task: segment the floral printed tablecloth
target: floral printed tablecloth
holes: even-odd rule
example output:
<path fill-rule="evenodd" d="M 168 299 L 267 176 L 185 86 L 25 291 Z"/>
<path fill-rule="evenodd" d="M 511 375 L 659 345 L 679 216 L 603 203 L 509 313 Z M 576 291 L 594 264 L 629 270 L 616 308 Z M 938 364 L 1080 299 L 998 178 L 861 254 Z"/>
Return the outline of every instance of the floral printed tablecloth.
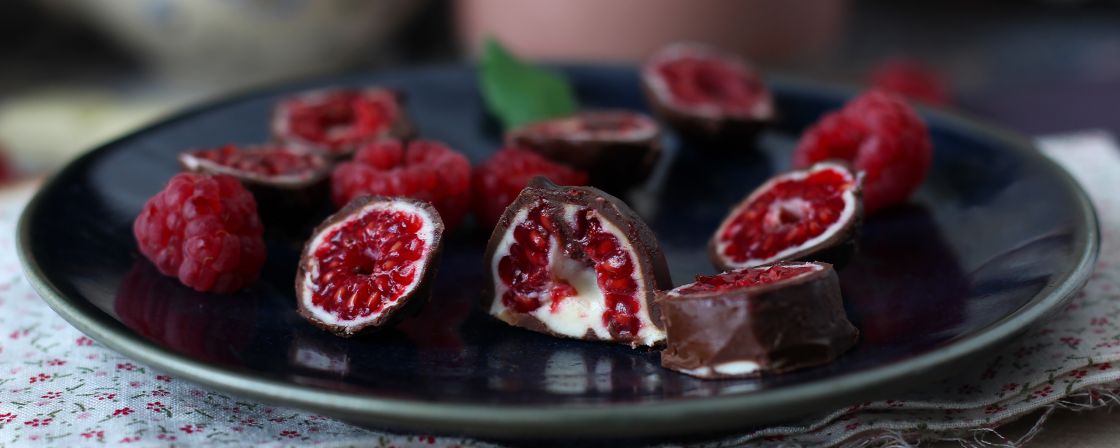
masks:
<path fill-rule="evenodd" d="M 264 405 L 211 391 L 134 362 L 111 351 L 73 329 L 42 302 L 22 277 L 14 251 L 14 225 L 32 189 L 25 188 L 0 194 L 0 446 L 306 446 L 488 446 L 482 442 L 418 435 L 399 435 L 374 432 L 306 412 Z M 812 446 L 883 444 L 902 447 L 929 440 L 956 440 L 965 445 L 1017 445 L 1024 440 L 1009 440 L 995 430 L 1000 424 L 1038 410 L 1058 407 L 1089 408 L 1120 402 L 1120 250 L 1120 197 L 1120 151 L 1107 135 L 1089 133 L 1044 139 L 1040 142 L 1046 152 L 1070 170 L 1088 190 L 1098 209 L 1102 226 L 1102 253 L 1097 269 L 1088 285 L 1060 314 L 1012 344 L 988 362 L 892 400 L 856 404 L 819 418 L 792 425 L 773 427 L 708 444 L 712 446 Z"/>

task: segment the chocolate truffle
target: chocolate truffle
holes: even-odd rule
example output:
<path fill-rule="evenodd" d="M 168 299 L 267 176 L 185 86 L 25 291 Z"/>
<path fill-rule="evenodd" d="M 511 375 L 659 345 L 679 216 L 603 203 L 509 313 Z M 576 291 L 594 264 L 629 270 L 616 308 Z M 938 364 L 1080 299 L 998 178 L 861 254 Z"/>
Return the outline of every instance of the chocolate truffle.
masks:
<path fill-rule="evenodd" d="M 293 95 L 279 102 L 274 109 L 271 125 L 274 138 L 290 147 L 321 152 L 335 159 L 348 159 L 363 144 L 388 138 L 407 139 L 414 136 L 415 131 L 405 111 L 403 94 L 395 90 L 377 87 L 323 89 Z"/>
<path fill-rule="evenodd" d="M 340 336 L 349 337 L 365 331 L 386 327 L 419 310 L 431 297 L 428 286 L 435 274 L 442 247 L 444 225 L 436 209 L 425 201 L 399 197 L 362 196 L 353 200 L 315 229 L 304 248 L 296 274 L 295 287 L 299 313 L 314 325 Z"/>
<path fill-rule="evenodd" d="M 532 150 L 548 158 L 588 172 L 593 186 L 613 194 L 621 194 L 645 181 L 651 174 L 662 153 L 659 127 L 653 119 L 641 113 L 621 110 L 596 110 L 583 112 L 567 117 L 536 122 L 510 131 L 506 137 L 507 145 Z"/>
<path fill-rule="evenodd" d="M 485 259 L 489 282 L 483 294 L 483 306 L 490 314 L 511 325 L 563 337 L 619 342 L 635 346 L 653 346 L 664 340 L 659 311 L 653 301 L 656 291 L 672 286 L 664 256 L 652 232 L 636 214 L 621 201 L 597 189 L 588 187 L 559 187 L 542 177 L 534 178 L 502 215 L 489 241 Z"/>
<path fill-rule="evenodd" d="M 715 266 L 722 271 L 795 260 L 831 262 L 841 269 L 855 250 L 856 237 L 862 221 L 862 175 L 855 173 L 843 162 L 825 161 L 803 170 L 796 170 L 776 175 L 753 191 L 730 212 L 713 235 L 709 245 L 709 254 Z"/>
<path fill-rule="evenodd" d="M 684 136 L 713 146 L 740 149 L 747 146 L 748 141 L 775 118 L 775 111 L 772 96 L 754 69 L 740 57 L 720 49 L 698 43 L 674 43 L 658 51 L 647 60 L 641 72 L 643 89 L 650 104 L 659 117 Z"/>
<path fill-rule="evenodd" d="M 296 227 L 304 223 L 309 228 L 315 222 L 303 222 L 328 205 L 329 177 L 332 164 L 328 158 L 322 154 L 275 145 L 241 147 L 226 145 L 219 148 L 183 152 L 177 158 L 184 170 L 212 174 L 223 174 L 233 176 L 254 195 L 262 221 L 269 227 Z"/>
<path fill-rule="evenodd" d="M 660 307 L 666 333 L 666 347 L 661 358 L 664 367 L 701 378 L 731 378 L 783 372 L 828 363 L 853 346 L 858 338 L 858 331 L 848 320 L 842 305 L 838 278 L 831 265 L 825 263 L 795 262 L 748 268 L 711 276 L 698 276 L 695 282 L 658 294 L 657 303 Z"/>

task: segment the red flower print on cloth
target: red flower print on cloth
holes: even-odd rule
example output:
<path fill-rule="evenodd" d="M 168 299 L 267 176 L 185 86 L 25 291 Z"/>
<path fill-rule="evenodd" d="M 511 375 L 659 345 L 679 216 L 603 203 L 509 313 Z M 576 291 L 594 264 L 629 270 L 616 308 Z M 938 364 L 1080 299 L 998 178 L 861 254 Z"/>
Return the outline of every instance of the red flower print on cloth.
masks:
<path fill-rule="evenodd" d="M 131 414 L 134 412 L 131 408 L 127 407 L 123 407 L 125 408 L 120 408 L 113 411 L 112 416 L 126 416 Z"/>
<path fill-rule="evenodd" d="M 995 404 L 985 407 L 984 412 L 986 414 L 993 414 L 1001 412 L 1007 409 L 1005 406 L 993 405 Z"/>
<path fill-rule="evenodd" d="M 81 437 L 88 439 L 99 439 L 99 440 L 104 438 L 104 431 L 97 430 L 99 431 L 90 431 L 81 433 Z"/>
<path fill-rule="evenodd" d="M 281 437 L 290 438 L 295 438 L 300 437 L 301 433 L 297 431 L 285 430 L 279 433 Z"/>
<path fill-rule="evenodd" d="M 53 420 L 52 418 L 45 418 L 41 419 L 39 418 L 35 418 L 24 422 L 24 424 L 33 427 L 37 427 L 46 426 L 50 425 Z"/>

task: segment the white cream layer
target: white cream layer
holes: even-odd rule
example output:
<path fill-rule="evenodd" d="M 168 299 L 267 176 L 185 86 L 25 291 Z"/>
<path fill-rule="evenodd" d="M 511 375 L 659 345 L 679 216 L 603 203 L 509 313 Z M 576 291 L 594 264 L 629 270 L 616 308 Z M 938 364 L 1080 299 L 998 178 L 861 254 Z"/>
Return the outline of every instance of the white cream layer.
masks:
<path fill-rule="evenodd" d="M 542 306 L 529 313 L 553 332 L 575 338 L 584 338 L 590 331 L 597 339 L 612 340 L 611 334 L 601 318 L 606 310 L 604 292 L 599 288 L 595 271 L 581 262 L 568 259 L 558 247 L 558 240 L 554 235 L 550 239 L 550 266 L 554 277 L 565 280 L 576 289 L 577 294 L 563 299 L 554 305 L 550 295 L 541 296 Z M 645 303 L 639 300 L 641 307 L 637 314 L 641 325 L 635 343 L 649 347 L 665 339 L 664 332 L 654 326 Z M 491 274 L 495 280 L 494 298 L 489 313 L 507 322 L 512 321 L 512 312 L 502 303 L 501 296 L 509 289 L 499 280 L 498 267 L 501 256 L 497 256 L 492 260 Z M 495 254 L 507 254 L 514 241 L 513 232 L 517 225 L 527 219 L 528 207 L 518 213 L 495 250 Z M 623 232 L 607 220 L 599 218 L 603 230 L 612 234 L 622 244 L 628 244 Z M 582 207 L 569 204 L 564 207 L 564 220 L 569 224 L 575 223 L 576 214 Z M 638 285 L 637 297 L 643 297 L 647 292 L 641 281 L 635 280 Z M 626 250 L 632 254 L 637 254 L 632 247 L 626 246 Z M 633 263 L 636 271 L 640 267 L 635 259 Z"/>
<path fill-rule="evenodd" d="M 716 366 L 704 366 L 694 369 L 682 369 L 681 372 L 691 375 L 701 377 L 710 377 L 718 375 L 735 376 L 741 376 L 754 374 L 760 370 L 760 365 L 752 361 L 744 361 L 735 361 L 714 365 Z"/>

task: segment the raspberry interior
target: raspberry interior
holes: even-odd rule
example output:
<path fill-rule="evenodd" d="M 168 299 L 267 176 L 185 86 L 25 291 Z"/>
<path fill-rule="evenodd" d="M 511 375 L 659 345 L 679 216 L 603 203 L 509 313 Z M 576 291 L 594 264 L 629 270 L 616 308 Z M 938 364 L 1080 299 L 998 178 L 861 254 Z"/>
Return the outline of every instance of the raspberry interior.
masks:
<path fill-rule="evenodd" d="M 777 179 L 751 198 L 740 209 L 720 234 L 719 239 L 725 244 L 720 253 L 737 263 L 744 263 L 750 260 L 768 260 L 785 250 L 798 247 L 815 238 L 823 235 L 840 220 L 846 207 L 855 207 L 854 203 L 845 200 L 844 195 L 856 187 L 855 180 L 845 169 L 834 167 L 815 170 L 803 175 L 796 174 Z"/>
<path fill-rule="evenodd" d="M 388 133 L 394 122 L 399 118 L 400 111 L 395 95 L 388 91 L 339 90 L 293 98 L 283 104 L 290 133 L 308 141 L 323 145 L 329 149 L 340 149 L 379 137 Z"/>
<path fill-rule="evenodd" d="M 727 291 L 762 286 L 796 278 L 808 273 L 819 271 L 821 267 L 815 264 L 800 264 L 796 265 L 775 265 L 741 269 L 710 276 L 698 275 L 693 283 L 678 288 L 673 292 L 679 295 Z"/>
<path fill-rule="evenodd" d="M 526 219 L 518 224 L 514 230 L 514 241 L 509 250 L 509 254 L 500 259 L 498 269 L 500 279 L 509 289 L 502 295 L 502 301 L 505 306 L 519 312 L 526 313 L 534 311 L 542 305 L 542 299 L 548 298 L 559 303 L 562 297 L 551 297 L 551 287 L 555 282 L 548 270 L 549 259 L 553 244 L 552 235 L 555 230 L 552 220 L 543 213 L 544 206 L 538 206 L 529 212 Z M 562 288 L 564 294 L 569 295 L 567 288 Z"/>
<path fill-rule="evenodd" d="M 244 150 L 239 149 L 233 145 L 227 145 L 216 149 L 197 151 L 190 154 L 196 158 L 206 160 L 237 171 L 255 174 L 264 177 L 271 177 L 304 174 L 322 168 L 325 164 L 323 158 L 314 154 L 280 147 L 266 147 Z"/>
<path fill-rule="evenodd" d="M 317 274 L 312 283 L 312 303 L 344 321 L 367 317 L 377 314 L 394 303 L 413 288 L 417 282 L 422 260 L 429 243 L 420 234 L 425 224 L 422 216 L 404 211 L 380 208 L 351 219 L 334 228 L 321 239 L 322 243 L 313 252 Z"/>
<path fill-rule="evenodd" d="M 599 287 L 604 295 L 606 308 L 602 317 L 604 323 L 614 336 L 636 336 L 640 329 L 641 323 L 637 316 L 640 306 L 637 296 L 638 286 L 634 273 L 634 260 L 629 250 L 623 246 L 614 234 L 604 229 L 601 220 L 593 210 L 583 209 L 576 213 L 574 236 L 577 244 L 583 247 L 588 258 L 593 262 Z"/>
<path fill-rule="evenodd" d="M 682 56 L 661 63 L 656 67 L 657 72 L 664 80 L 676 103 L 686 107 L 715 106 L 726 112 L 749 112 L 764 93 L 764 86 L 751 74 L 733 64 L 715 57 Z"/>
<path fill-rule="evenodd" d="M 566 298 L 590 292 L 577 290 L 572 284 L 574 279 L 566 277 L 581 269 L 593 269 L 597 288 L 603 297 L 605 308 L 601 316 L 603 324 L 615 337 L 635 338 L 642 326 L 637 314 L 640 309 L 634 256 L 615 234 L 604 228 L 602 220 L 594 210 L 585 208 L 576 211 L 569 222 L 562 223 L 569 227 L 562 232 L 542 204 L 529 211 L 524 220 L 516 224 L 513 231 L 513 240 L 508 253 L 498 261 L 498 276 L 507 289 L 502 296 L 502 302 L 507 308 L 524 313 L 534 312 L 547 302 L 551 304 L 549 312 L 556 313 L 560 305 Z M 561 233 L 572 236 L 568 244 L 561 244 L 558 237 Z"/>

